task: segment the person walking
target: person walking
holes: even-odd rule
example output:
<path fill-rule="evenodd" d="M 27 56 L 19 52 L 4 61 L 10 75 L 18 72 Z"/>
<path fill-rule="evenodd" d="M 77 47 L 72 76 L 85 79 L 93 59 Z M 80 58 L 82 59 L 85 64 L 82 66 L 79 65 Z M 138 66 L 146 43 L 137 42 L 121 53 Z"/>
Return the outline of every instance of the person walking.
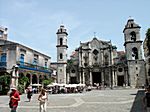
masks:
<path fill-rule="evenodd" d="M 48 97 L 45 89 L 43 89 L 45 88 L 41 89 L 41 92 L 38 98 L 40 107 L 40 112 L 46 112 L 46 109 Z"/>
<path fill-rule="evenodd" d="M 146 107 L 146 112 L 150 112 L 150 84 L 147 89 L 144 97 L 143 98 L 143 102 L 145 109 Z"/>
<path fill-rule="evenodd" d="M 29 103 L 31 101 L 32 91 L 32 87 L 29 86 L 27 89 L 27 98 L 29 99 Z"/>
<path fill-rule="evenodd" d="M 16 87 L 12 87 L 11 89 L 10 98 L 9 105 L 11 109 L 11 112 L 16 112 L 18 105 L 18 101 L 20 101 L 20 96 L 18 90 L 17 91 Z"/>

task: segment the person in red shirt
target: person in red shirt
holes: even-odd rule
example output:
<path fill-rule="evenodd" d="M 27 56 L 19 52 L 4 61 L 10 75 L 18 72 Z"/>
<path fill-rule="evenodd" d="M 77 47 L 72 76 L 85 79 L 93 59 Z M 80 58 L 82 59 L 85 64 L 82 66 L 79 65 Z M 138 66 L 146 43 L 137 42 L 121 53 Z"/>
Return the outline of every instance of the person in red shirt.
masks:
<path fill-rule="evenodd" d="M 20 97 L 19 93 L 16 88 L 17 87 L 13 87 L 11 88 L 12 92 L 10 94 L 10 104 L 11 112 L 16 112 L 17 107 L 18 105 L 18 101 L 20 101 Z"/>

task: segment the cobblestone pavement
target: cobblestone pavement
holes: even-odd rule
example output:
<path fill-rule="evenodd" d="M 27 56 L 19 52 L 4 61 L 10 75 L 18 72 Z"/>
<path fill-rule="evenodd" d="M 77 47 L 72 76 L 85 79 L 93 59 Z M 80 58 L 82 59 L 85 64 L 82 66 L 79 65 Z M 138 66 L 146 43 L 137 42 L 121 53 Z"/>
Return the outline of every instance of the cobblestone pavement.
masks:
<path fill-rule="evenodd" d="M 72 94 L 49 94 L 49 98 L 47 106 L 47 112 L 143 112 L 141 109 L 141 108 L 137 108 L 138 104 L 134 102 L 141 102 L 141 98 L 137 100 L 135 100 L 138 96 L 137 97 L 138 90 L 136 89 L 117 89 L 111 90 L 107 89 L 109 90 L 93 90 L 89 92 L 80 93 Z M 19 106 L 17 110 L 17 112 L 38 112 L 39 110 L 39 103 L 37 99 L 38 95 L 36 94 L 33 95 L 31 103 L 30 101 L 29 103 L 26 97 L 26 94 L 22 94 L 24 95 L 21 95 L 21 101 L 19 102 Z M 8 102 L 9 100 L 8 96 L 0 96 L 0 112 L 10 112 L 10 110 L 8 106 Z"/>

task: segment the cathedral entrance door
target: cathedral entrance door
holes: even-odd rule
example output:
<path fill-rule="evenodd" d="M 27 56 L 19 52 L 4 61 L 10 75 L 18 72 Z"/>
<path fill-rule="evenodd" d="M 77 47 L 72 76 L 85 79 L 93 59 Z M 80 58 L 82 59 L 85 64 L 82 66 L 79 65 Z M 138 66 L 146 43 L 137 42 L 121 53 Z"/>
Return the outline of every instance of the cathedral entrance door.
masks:
<path fill-rule="evenodd" d="M 123 86 L 124 82 L 124 76 L 118 76 L 117 78 L 118 82 L 118 86 Z"/>
<path fill-rule="evenodd" d="M 76 84 L 77 83 L 76 78 L 77 77 L 70 77 L 70 84 Z"/>
<path fill-rule="evenodd" d="M 94 83 L 99 83 L 99 85 L 102 81 L 101 80 L 101 72 L 92 72 L 92 79 L 93 83 L 92 83 L 94 86 Z"/>

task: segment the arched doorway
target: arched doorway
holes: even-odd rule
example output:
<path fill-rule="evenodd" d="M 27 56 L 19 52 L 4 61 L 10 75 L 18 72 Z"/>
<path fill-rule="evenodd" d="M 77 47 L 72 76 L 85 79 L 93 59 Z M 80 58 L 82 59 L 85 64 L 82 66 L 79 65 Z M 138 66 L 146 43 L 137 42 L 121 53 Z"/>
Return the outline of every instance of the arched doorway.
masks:
<path fill-rule="evenodd" d="M 32 84 L 37 84 L 37 76 L 34 74 L 33 73 L 32 80 Z"/>
<path fill-rule="evenodd" d="M 101 78 L 101 72 L 92 72 L 92 81 L 94 86 L 94 83 L 98 83 L 98 84 L 102 83 Z"/>
<path fill-rule="evenodd" d="M 39 78 L 39 83 L 42 84 L 43 77 L 40 75 Z"/>
<path fill-rule="evenodd" d="M 124 75 L 120 75 L 122 76 L 117 76 L 117 80 L 118 84 L 116 85 L 120 86 L 123 86 L 125 82 L 124 81 Z"/>

